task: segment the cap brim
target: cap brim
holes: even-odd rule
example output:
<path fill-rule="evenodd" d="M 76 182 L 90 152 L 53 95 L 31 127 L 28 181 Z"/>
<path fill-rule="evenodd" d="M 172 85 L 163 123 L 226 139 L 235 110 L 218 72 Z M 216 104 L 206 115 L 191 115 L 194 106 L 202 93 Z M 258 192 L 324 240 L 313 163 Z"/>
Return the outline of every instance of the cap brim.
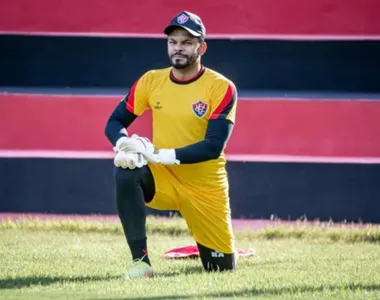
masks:
<path fill-rule="evenodd" d="M 165 28 L 164 33 L 167 35 L 169 35 L 174 29 L 179 28 L 185 29 L 187 31 L 193 36 L 197 37 L 201 37 L 201 34 L 196 32 L 191 29 L 186 27 L 187 26 L 175 25 L 169 25 L 169 26 Z"/>

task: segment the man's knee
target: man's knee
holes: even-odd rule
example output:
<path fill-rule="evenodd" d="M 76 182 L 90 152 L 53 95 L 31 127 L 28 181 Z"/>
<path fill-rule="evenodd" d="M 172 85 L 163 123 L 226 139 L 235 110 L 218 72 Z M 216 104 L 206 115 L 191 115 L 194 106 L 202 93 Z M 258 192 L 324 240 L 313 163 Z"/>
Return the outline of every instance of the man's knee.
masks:
<path fill-rule="evenodd" d="M 114 170 L 114 177 L 117 191 L 122 191 L 127 190 L 131 191 L 135 188 L 141 188 L 143 192 L 144 199 L 147 203 L 153 199 L 155 192 L 155 185 L 153 176 L 148 166 L 145 166 L 141 168 L 131 169 L 124 169 L 116 167 Z"/>
<path fill-rule="evenodd" d="M 206 247 L 198 243 L 198 247 L 201 259 L 203 266 L 206 271 L 230 271 L 236 269 L 237 259 L 236 254 L 229 254 L 220 252 Z"/>
<path fill-rule="evenodd" d="M 133 184 L 137 182 L 141 176 L 141 169 L 135 168 L 137 169 L 130 170 L 132 169 L 124 169 L 119 167 L 115 167 L 114 170 L 114 177 L 116 185 L 123 184 L 121 185 L 126 185 Z"/>

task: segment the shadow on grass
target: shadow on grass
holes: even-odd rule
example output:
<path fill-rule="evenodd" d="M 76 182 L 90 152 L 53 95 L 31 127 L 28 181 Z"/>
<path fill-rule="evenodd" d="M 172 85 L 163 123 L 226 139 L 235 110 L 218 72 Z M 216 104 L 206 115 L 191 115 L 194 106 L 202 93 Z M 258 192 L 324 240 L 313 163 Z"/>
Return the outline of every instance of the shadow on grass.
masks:
<path fill-rule="evenodd" d="M 26 287 L 30 287 L 36 285 L 45 286 L 57 283 L 73 283 L 93 281 L 102 281 L 109 280 L 120 279 L 120 276 L 75 276 L 71 277 L 63 276 L 30 276 L 26 277 L 18 277 L 14 278 L 0 279 L 0 289 L 18 289 Z"/>
<path fill-rule="evenodd" d="M 14 278 L 0 279 L 0 289 L 18 289 L 37 285 L 42 286 L 47 286 L 52 284 L 61 283 L 73 283 L 101 281 L 116 280 L 122 280 L 122 274 L 118 275 L 90 276 L 75 276 L 71 277 L 65 276 L 38 276 L 18 277 Z M 178 271 L 173 271 L 156 273 L 155 277 L 174 277 L 180 275 L 188 275 L 203 272 L 203 268 L 199 266 L 190 266 Z"/>
<path fill-rule="evenodd" d="M 353 283 L 346 286 L 338 285 L 331 285 L 315 286 L 305 285 L 295 286 L 288 288 L 284 287 L 274 288 L 253 288 L 236 291 L 222 291 L 218 293 L 206 293 L 199 295 L 173 295 L 151 296 L 130 297 L 97 298 L 99 300 L 140 300 L 144 299 L 151 300 L 157 300 L 190 299 L 194 299 L 201 296 L 203 298 L 220 298 L 264 296 L 289 295 L 301 293 L 316 293 L 326 291 L 332 292 L 338 290 L 352 291 L 357 290 L 370 292 L 371 291 L 380 291 L 380 284 L 369 284 Z M 45 286 L 58 283 L 73 283 L 115 280 L 121 280 L 121 276 L 75 276 L 74 277 L 60 276 L 21 277 L 5 279 L 0 279 L 0 289 L 17 289 L 34 286 L 34 285 Z M 201 267 L 192 266 L 184 269 L 179 272 L 164 272 L 155 274 L 158 277 L 172 277 L 177 276 L 180 274 L 185 274 L 185 275 L 204 272 Z"/>
<path fill-rule="evenodd" d="M 170 271 L 163 272 L 159 272 L 155 274 L 155 277 L 170 277 L 182 275 L 188 275 L 199 274 L 205 272 L 203 268 L 200 266 L 188 266 L 182 269 Z"/>
<path fill-rule="evenodd" d="M 380 285 L 374 284 L 351 284 L 347 286 L 323 285 L 325 286 L 309 286 L 307 285 L 297 286 L 290 288 L 281 287 L 281 288 L 262 289 L 258 289 L 254 288 L 237 291 L 214 293 L 207 293 L 200 295 L 174 295 L 152 296 L 148 296 L 120 298 L 100 298 L 100 300 L 144 300 L 142 299 L 151 300 L 162 300 L 185 299 L 195 299 L 200 297 L 205 298 L 223 298 L 255 296 L 275 296 L 288 295 L 302 293 L 314 293 L 326 291 L 345 290 L 377 291 L 380 291 Z"/>

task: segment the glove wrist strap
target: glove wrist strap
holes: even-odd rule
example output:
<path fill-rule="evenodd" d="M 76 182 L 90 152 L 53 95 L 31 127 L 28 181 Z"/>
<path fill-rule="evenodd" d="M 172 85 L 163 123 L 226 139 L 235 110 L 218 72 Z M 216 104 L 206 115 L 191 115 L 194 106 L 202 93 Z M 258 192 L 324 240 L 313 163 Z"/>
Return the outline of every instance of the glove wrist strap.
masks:
<path fill-rule="evenodd" d="M 159 151 L 159 155 L 161 163 L 166 164 L 180 164 L 180 161 L 176 159 L 176 153 L 175 149 L 160 149 Z"/>

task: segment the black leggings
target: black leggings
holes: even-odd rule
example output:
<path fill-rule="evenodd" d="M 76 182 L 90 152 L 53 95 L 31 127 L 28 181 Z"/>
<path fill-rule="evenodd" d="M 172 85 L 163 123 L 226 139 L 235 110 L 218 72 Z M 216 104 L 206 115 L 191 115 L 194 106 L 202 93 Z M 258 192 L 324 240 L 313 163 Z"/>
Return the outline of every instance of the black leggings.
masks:
<path fill-rule="evenodd" d="M 200 256 L 204 269 L 208 271 L 220 271 L 235 270 L 237 261 L 236 260 L 235 254 L 230 254 L 222 253 L 206 247 L 198 243 L 197 243 Z"/>
<path fill-rule="evenodd" d="M 144 202 L 147 203 L 153 200 L 155 193 L 155 184 L 153 176 L 148 166 L 141 168 L 132 170 L 119 168 L 115 168 L 116 198 L 117 206 L 120 218 L 128 241 L 133 240 L 137 240 L 145 238 L 145 207 Z M 236 265 L 235 254 L 230 254 L 222 253 L 206 247 L 198 243 L 197 244 L 203 266 L 206 271 L 222 271 L 235 269 Z"/>

